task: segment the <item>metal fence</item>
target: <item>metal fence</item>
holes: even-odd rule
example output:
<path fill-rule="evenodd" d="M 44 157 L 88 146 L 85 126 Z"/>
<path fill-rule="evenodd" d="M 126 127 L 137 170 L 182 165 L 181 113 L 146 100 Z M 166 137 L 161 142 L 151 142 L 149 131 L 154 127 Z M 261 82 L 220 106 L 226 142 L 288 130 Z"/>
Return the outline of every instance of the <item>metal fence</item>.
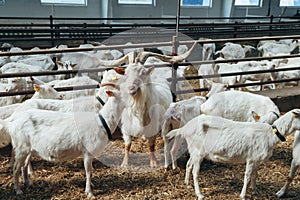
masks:
<path fill-rule="evenodd" d="M 0 44 L 5 42 L 14 44 L 17 46 L 25 48 L 32 48 L 33 46 L 48 47 L 64 43 L 74 44 L 75 45 L 85 43 L 89 41 L 103 41 L 117 34 L 122 33 L 117 39 L 124 41 L 133 34 L 143 37 L 153 38 L 153 28 L 157 28 L 164 37 L 169 38 L 174 34 L 176 26 L 176 18 L 57 18 L 50 16 L 42 18 L 18 17 L 0 17 Z M 179 32 L 195 39 L 203 37 L 208 37 L 213 39 L 222 38 L 239 38 L 253 36 L 275 36 L 296 34 L 300 34 L 300 21 L 292 19 L 294 17 L 276 17 L 271 16 L 267 17 L 219 18 L 180 18 Z M 248 22 L 250 21 L 261 21 L 259 22 Z"/>
<path fill-rule="evenodd" d="M 63 53 L 84 51 L 99 50 L 117 49 L 128 48 L 147 47 L 151 47 L 167 45 L 171 45 L 176 47 L 176 45 L 185 44 L 190 45 L 195 42 L 194 40 L 184 41 L 177 41 L 171 40 L 168 42 L 144 43 L 127 45 L 120 45 L 100 46 L 85 48 L 71 48 L 60 50 L 52 50 L 46 49 L 31 51 L 33 50 L 26 50 L 19 52 L 0 52 L 0 56 L 32 55 L 35 54 L 47 54 L 63 52 Z M 182 78 L 174 76 L 168 81 L 172 81 L 172 91 L 175 97 L 180 94 L 207 91 L 207 88 L 201 88 L 190 90 L 176 91 L 176 85 L 178 81 L 187 80 L 229 76 L 234 76 L 246 74 L 265 73 L 270 73 L 279 71 L 296 70 L 300 70 L 300 64 L 299 67 L 280 69 L 267 70 L 253 71 L 230 73 L 218 74 L 214 74 L 207 76 L 191 76 Z M 220 60 L 194 61 L 185 63 L 181 63 L 166 66 L 171 67 L 176 72 L 177 67 L 181 65 L 187 66 L 188 65 L 198 65 L 210 63 L 216 63 L 235 62 L 257 60 L 265 60 L 298 57 L 300 56 L 300 54 L 294 54 L 290 55 L 281 56 L 263 57 L 249 57 L 242 59 Z M 299 39 L 300 35 L 293 35 L 289 36 L 281 36 L 259 37 L 238 38 L 224 39 L 202 40 L 197 40 L 200 46 L 206 43 L 217 43 L 230 42 L 257 41 L 264 39 L 265 40 L 292 39 Z M 0 78 L 23 77 L 45 75 L 43 76 L 58 74 L 75 74 L 79 72 L 78 70 L 68 70 L 64 71 L 50 71 L 40 72 L 20 73 L 4 74 L 0 74 Z M 263 82 L 235 85 L 230 85 L 229 87 L 233 88 L 250 86 L 255 85 L 261 85 L 273 83 L 277 83 L 293 81 L 299 81 L 300 77 L 298 78 L 290 79 L 278 80 Z M 55 88 L 59 91 L 77 90 L 95 88 L 100 86 L 97 85 L 83 85 L 85 86 L 60 88 Z M 6 96 L 26 94 L 31 94 L 35 92 L 31 90 L 29 91 L 7 92 L 0 92 L 0 97 Z M 80 72 L 84 73 L 87 72 L 97 72 L 105 70 L 104 68 L 98 69 L 80 69 Z M 167 67 L 164 65 L 155 65 L 155 67 Z"/>

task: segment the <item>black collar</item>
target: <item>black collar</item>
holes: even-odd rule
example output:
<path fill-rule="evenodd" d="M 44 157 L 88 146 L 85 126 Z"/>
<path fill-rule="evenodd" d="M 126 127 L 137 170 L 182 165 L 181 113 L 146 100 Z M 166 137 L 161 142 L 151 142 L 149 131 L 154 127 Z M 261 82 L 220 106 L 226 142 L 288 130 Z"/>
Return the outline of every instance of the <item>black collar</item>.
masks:
<path fill-rule="evenodd" d="M 272 127 L 273 131 L 276 135 L 282 142 L 286 141 L 286 138 L 282 135 L 280 134 L 276 126 L 274 125 L 272 125 Z"/>
<path fill-rule="evenodd" d="M 102 97 L 96 96 L 96 98 L 103 107 L 105 104 L 105 102 L 100 98 Z"/>
<path fill-rule="evenodd" d="M 112 134 L 110 129 L 107 124 L 105 120 L 101 114 L 99 114 L 99 118 L 103 125 L 107 133 L 109 141 L 110 140 L 112 140 Z"/>

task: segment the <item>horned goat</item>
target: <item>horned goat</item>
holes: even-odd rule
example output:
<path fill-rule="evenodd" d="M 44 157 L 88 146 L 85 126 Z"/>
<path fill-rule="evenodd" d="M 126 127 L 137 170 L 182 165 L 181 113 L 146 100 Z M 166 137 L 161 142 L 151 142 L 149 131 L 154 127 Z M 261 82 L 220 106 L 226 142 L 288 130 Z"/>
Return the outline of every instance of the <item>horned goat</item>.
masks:
<path fill-rule="evenodd" d="M 131 137 L 143 137 L 147 138 L 149 146 L 150 164 L 151 167 L 155 167 L 157 163 L 154 153 L 156 136 L 160 129 L 164 120 L 164 113 L 172 101 L 172 96 L 168 84 L 161 82 L 154 82 L 151 78 L 151 71 L 155 68 L 145 68 L 143 65 L 149 56 L 153 56 L 166 62 L 173 63 L 181 62 L 187 58 L 196 45 L 195 42 L 191 49 L 182 55 L 176 56 L 172 56 L 162 55 L 150 52 L 143 52 L 136 58 L 134 63 L 130 63 L 125 70 L 125 80 L 121 86 L 121 90 L 124 94 L 126 101 L 126 105 L 121 118 L 123 138 L 125 143 L 125 155 L 121 166 L 124 167 L 128 166 L 129 160 L 129 153 L 131 145 Z"/>

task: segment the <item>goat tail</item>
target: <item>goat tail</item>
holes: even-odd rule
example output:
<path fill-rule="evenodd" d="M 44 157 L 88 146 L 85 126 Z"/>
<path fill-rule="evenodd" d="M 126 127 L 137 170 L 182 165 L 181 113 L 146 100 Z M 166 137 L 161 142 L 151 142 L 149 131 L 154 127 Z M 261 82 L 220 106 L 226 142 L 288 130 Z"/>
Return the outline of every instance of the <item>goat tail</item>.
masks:
<path fill-rule="evenodd" d="M 177 136 L 180 136 L 181 134 L 181 133 L 180 129 L 175 129 L 171 131 L 167 134 L 167 138 L 171 139 Z"/>

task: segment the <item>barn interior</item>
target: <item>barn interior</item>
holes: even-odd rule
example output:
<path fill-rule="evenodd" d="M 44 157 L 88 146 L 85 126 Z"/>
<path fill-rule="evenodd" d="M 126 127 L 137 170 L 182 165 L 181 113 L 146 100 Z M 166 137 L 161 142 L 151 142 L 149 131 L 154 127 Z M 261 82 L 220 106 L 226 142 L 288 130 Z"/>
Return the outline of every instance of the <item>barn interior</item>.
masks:
<path fill-rule="evenodd" d="M 196 42 L 197 46 L 184 61 L 176 63 L 155 63 L 145 64 L 146 68 L 166 68 L 171 70 L 171 75 L 168 79 L 173 102 L 177 102 L 196 96 L 206 96 L 211 88 L 207 80 L 216 80 L 227 85 L 227 90 L 238 90 L 268 97 L 278 106 L 281 116 L 293 109 L 300 108 L 300 66 L 298 62 L 300 49 L 300 0 L 142 0 L 0 0 L 0 81 L 6 84 L 11 78 L 33 80 L 36 76 L 45 78 L 52 77 L 64 77 L 83 76 L 86 72 L 96 83 L 72 85 L 53 86 L 60 93 L 71 91 L 85 91 L 101 88 L 101 80 L 104 71 L 114 68 L 113 64 L 104 67 L 94 66 L 84 58 L 82 63 L 72 60 L 73 64 L 81 67 L 58 70 L 58 62 L 67 60 L 61 60 L 61 55 L 101 53 L 101 59 L 109 62 L 126 56 L 126 50 L 139 50 L 172 56 L 179 55 L 181 45 L 188 49 Z M 100 199 L 197 199 L 193 184 L 188 186 L 183 183 L 189 156 L 186 151 L 178 159 L 179 170 L 175 171 L 164 169 L 163 140 L 159 134 L 156 144 L 159 166 L 154 170 L 148 166 L 147 146 L 141 138 L 135 138 L 131 148 L 134 153 L 132 165 L 127 169 L 121 168 L 124 143 L 119 129 L 112 143 L 107 146 L 101 158 L 94 161 L 94 172 L 93 177 L 95 196 Z M 35 173 L 32 186 L 26 189 L 22 186 L 23 196 L 16 195 L 13 190 L 13 169 L 10 162 L 12 146 L 0 148 L 0 199 L 85 199 L 84 188 L 85 181 L 84 166 L 81 158 L 58 164 L 44 161 L 34 155 L 32 162 Z M 243 185 L 244 165 L 235 165 L 215 163 L 210 161 L 204 161 L 201 166 L 199 179 L 201 192 L 209 199 L 237 199 Z M 246 194 L 250 199 L 276 199 L 276 193 L 285 183 L 291 165 L 294 137 L 293 133 L 286 141 L 276 146 L 272 158 L 260 166 L 258 173 L 258 194 Z M 32 70 L 5 72 L 8 62 L 16 62 L 20 58 L 50 55 L 54 67 L 38 71 Z M 31 98 L 38 88 L 30 86 L 15 90 L 3 89 L 0 93 L 0 99 L 22 97 L 22 103 Z M 225 57 L 221 50 L 229 44 L 239 44 L 245 50 L 246 45 L 254 48 L 246 52 L 243 57 Z M 299 199 L 299 188 L 300 178 L 296 175 L 284 199 Z M 292 50 L 286 54 L 281 47 L 276 47 L 276 54 L 268 53 L 266 49 L 259 51 L 265 42 L 269 44 L 284 44 Z M 240 71 L 241 63 L 253 63 L 261 62 L 260 67 Z M 210 57 L 206 58 L 203 49 L 211 44 L 216 45 Z M 201 72 L 205 65 L 219 66 L 213 73 Z M 286 62 L 272 67 L 266 68 L 275 59 Z M 237 77 L 234 82 L 227 83 L 224 78 Z M 170 47 L 169 53 L 163 52 L 162 47 Z M 121 52 L 119 57 L 114 57 L 112 51 Z M 122 68 L 128 64 L 123 63 L 116 67 Z M 111 52 L 111 58 L 104 57 Z M 233 70 L 219 70 L 226 67 Z M 289 60 L 296 60 L 290 65 Z"/>

